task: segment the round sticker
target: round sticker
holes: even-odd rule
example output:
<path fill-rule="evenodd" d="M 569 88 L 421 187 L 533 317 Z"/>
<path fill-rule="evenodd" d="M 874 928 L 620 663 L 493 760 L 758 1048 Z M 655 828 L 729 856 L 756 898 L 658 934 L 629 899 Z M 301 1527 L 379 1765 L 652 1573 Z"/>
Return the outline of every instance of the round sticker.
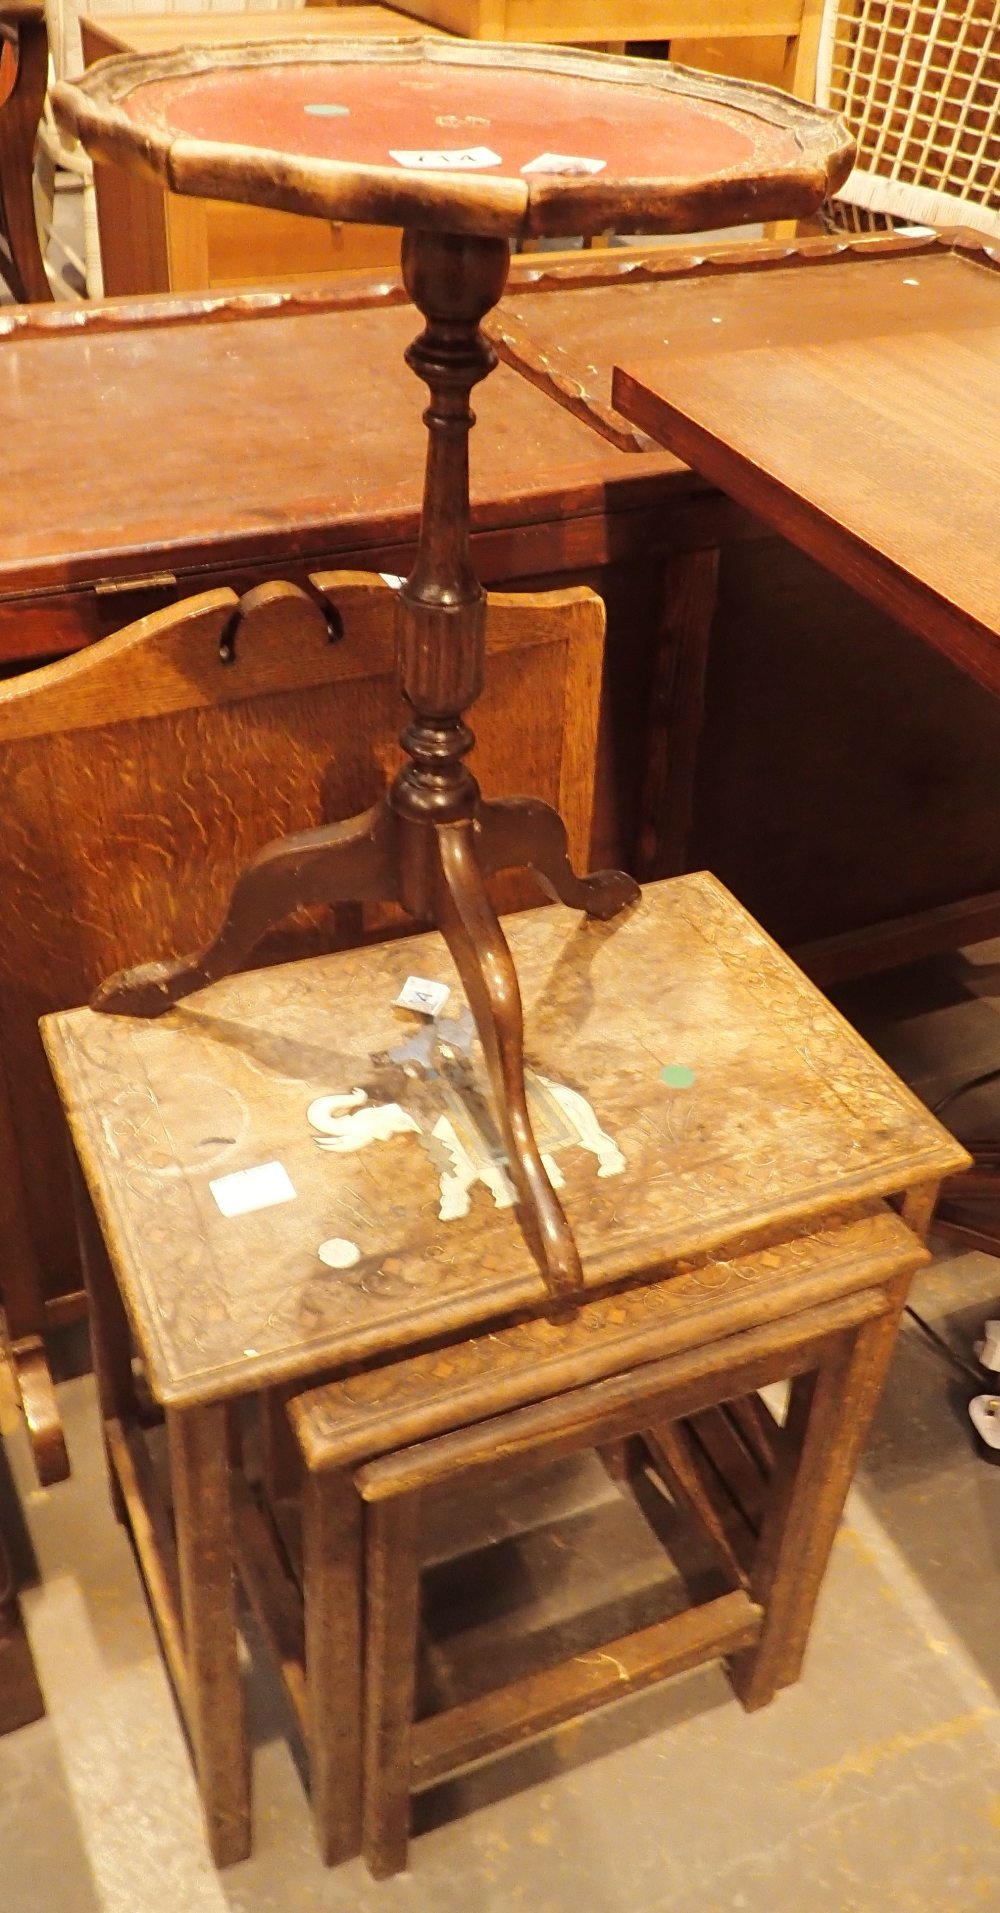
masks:
<path fill-rule="evenodd" d="M 677 1089 L 691 1088 L 695 1081 L 695 1072 L 687 1066 L 676 1064 L 671 1064 L 661 1067 L 660 1078 L 667 1086 Z"/>
<path fill-rule="evenodd" d="M 317 1253 L 324 1265 L 332 1269 L 343 1270 L 354 1266 L 361 1260 L 361 1253 L 356 1243 L 347 1238 L 333 1237 L 320 1244 Z"/>

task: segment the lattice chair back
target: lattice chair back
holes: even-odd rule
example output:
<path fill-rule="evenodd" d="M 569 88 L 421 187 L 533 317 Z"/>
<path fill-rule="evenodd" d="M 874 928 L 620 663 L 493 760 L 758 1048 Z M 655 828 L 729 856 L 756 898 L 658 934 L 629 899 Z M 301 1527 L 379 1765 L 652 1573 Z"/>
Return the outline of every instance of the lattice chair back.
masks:
<path fill-rule="evenodd" d="M 1000 236 L 1000 0 L 828 0 L 822 24 L 818 57 L 816 98 L 843 115 L 859 145 L 859 162 L 837 200 L 889 221 L 935 226 L 962 225 Z"/>

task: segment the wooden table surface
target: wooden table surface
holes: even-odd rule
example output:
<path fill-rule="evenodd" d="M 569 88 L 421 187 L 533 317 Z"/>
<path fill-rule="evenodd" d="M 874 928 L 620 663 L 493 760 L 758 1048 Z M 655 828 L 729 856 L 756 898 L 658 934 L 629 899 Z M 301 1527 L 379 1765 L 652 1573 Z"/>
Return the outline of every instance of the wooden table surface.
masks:
<path fill-rule="evenodd" d="M 0 314 L 4 478 L 12 495 L 37 497 L 40 509 L 0 521 L 0 599 L 164 567 L 195 570 L 252 556 L 285 565 L 297 555 L 328 561 L 412 539 L 420 500 L 421 389 L 401 359 L 417 323 L 393 273 L 345 278 L 339 290 L 113 304 L 88 310 Z M 965 258 L 934 242 L 852 247 L 734 248 L 702 262 L 664 247 L 640 263 L 608 251 L 551 268 L 532 258 L 516 262 L 496 323 L 520 376 L 504 365 L 476 392 L 480 424 L 470 441 L 475 530 L 538 524 L 544 518 L 597 521 L 647 505 L 660 513 L 669 543 L 669 500 L 688 496 L 697 484 L 674 456 L 642 443 L 623 416 L 615 421 L 622 448 L 601 435 L 610 412 L 615 361 L 650 360 L 669 339 L 672 354 L 706 360 L 816 338 L 862 346 L 870 337 L 984 333 L 1000 321 L 1000 276 L 984 248 Z M 73 419 L 73 457 L 53 467 L 46 448 L 59 434 L 69 403 Z M 581 547 L 581 563 L 601 562 L 600 540 Z M 160 476 L 154 492 L 144 481 L 154 459 Z M 549 551 L 537 568 L 554 569 Z"/>
<path fill-rule="evenodd" d="M 337 293 L 271 298 L 231 303 L 235 324 L 213 323 L 207 302 L 111 308 L 81 328 L 76 314 L 5 342 L 0 377 L 4 400 L 3 474 L 11 497 L 36 497 L 39 509 L 12 513 L 0 526 L 0 596 L 168 566 L 172 569 L 265 556 L 281 567 L 298 554 L 324 557 L 413 539 L 419 510 L 426 396 L 402 359 L 419 323 L 391 273 Z M 567 412 L 544 402 L 516 373 L 502 365 L 477 393 L 477 425 L 471 448 L 474 526 L 490 529 L 605 511 L 612 489 L 625 491 L 669 471 L 686 491 L 691 481 L 678 462 L 661 453 L 638 460 L 620 452 Z M 49 447 L 59 441 L 69 403 L 73 417 L 73 457 L 53 464 Z"/>
<path fill-rule="evenodd" d="M 919 257 L 895 277 L 894 300 L 913 299 L 914 323 L 900 326 L 878 301 L 861 298 L 825 328 L 804 308 L 788 308 L 778 329 L 761 328 L 756 338 L 730 337 L 723 322 L 709 350 L 666 335 L 659 351 L 632 356 L 625 347 L 614 380 L 614 403 L 630 419 L 874 603 L 934 645 L 990 691 L 1000 692 L 1000 273 L 992 248 L 953 258 L 951 299 L 928 307 Z"/>
<path fill-rule="evenodd" d="M 503 1158 L 474 1056 L 448 1031 L 454 1058 L 426 1052 L 425 1020 L 392 1007 L 408 974 L 448 982 L 448 1018 L 458 1019 L 462 998 L 442 938 L 433 934 L 228 978 L 151 1023 L 75 1010 L 44 1019 L 44 1040 L 156 1398 L 175 1407 L 232 1396 L 544 1304 L 545 1288 L 511 1208 L 494 1199 L 489 1178 Z M 638 906 L 604 925 L 557 906 L 506 919 L 524 999 L 533 1114 L 542 1148 L 556 1161 L 590 1289 L 662 1269 L 669 1262 L 778 1241 L 854 1204 L 932 1182 L 965 1162 L 964 1153 L 717 883 L 705 873 L 647 887 Z M 279 1164 L 294 1194 L 273 1206 L 222 1214 L 212 1181 Z M 487 1166 L 443 1224 L 456 1135 L 470 1161 Z M 362 1126 L 391 1109 L 362 1147 Z M 333 1098 L 326 1127 L 316 1102 Z"/>

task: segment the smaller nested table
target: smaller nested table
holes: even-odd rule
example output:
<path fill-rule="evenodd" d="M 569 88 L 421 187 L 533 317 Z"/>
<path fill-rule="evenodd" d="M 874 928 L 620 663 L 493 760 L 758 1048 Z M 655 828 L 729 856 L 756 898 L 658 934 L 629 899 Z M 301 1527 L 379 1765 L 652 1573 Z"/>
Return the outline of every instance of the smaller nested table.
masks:
<path fill-rule="evenodd" d="M 535 1320 L 321 1387 L 290 1405 L 308 1477 L 302 1515 L 310 1792 L 321 1852 L 330 1863 L 354 1854 L 359 1844 L 376 1878 L 406 1865 L 410 1796 L 496 1754 L 698 1664 L 722 1659 L 744 1708 L 760 1708 L 799 1675 L 817 1595 L 857 1457 L 863 1448 L 910 1276 L 928 1253 L 900 1219 L 883 1207 L 845 1224 L 586 1303 L 568 1323 Z M 598 1447 L 623 1491 L 650 1476 L 668 1490 L 675 1514 L 690 1507 L 716 1559 L 716 1582 L 687 1576 L 690 1600 L 625 1633 L 568 1631 L 565 1657 L 516 1676 L 417 1713 L 427 1537 L 441 1502 L 463 1509 L 471 1492 L 500 1494 L 511 1479 Z M 756 1391 L 790 1382 L 790 1411 L 781 1427 Z"/>
<path fill-rule="evenodd" d="M 442 937 L 435 934 L 229 978 L 153 1022 L 77 1009 L 44 1020 L 43 1033 L 91 1201 L 81 1205 L 97 1379 L 114 1490 L 130 1525 L 195 1753 L 215 1859 L 232 1862 L 249 1850 L 250 1813 L 233 1582 L 235 1553 L 258 1554 L 233 1440 L 234 1407 L 248 1397 L 463 1338 L 539 1308 L 537 1265 L 516 1219 L 515 1194 L 462 984 Z M 766 1250 L 869 1215 L 881 1199 L 895 1195 L 919 1235 L 942 1176 L 963 1165 L 965 1154 L 711 876 L 699 874 L 648 887 L 635 909 L 605 924 L 557 906 L 506 919 L 529 1016 L 528 1097 L 542 1152 L 579 1243 L 587 1297 L 764 1251 L 761 1283 L 735 1281 L 743 1323 L 779 1320 L 792 1295 L 768 1267 Z M 133 1335 L 153 1394 L 165 1412 L 176 1547 L 147 1456 L 132 1370 Z M 409 976 L 451 991 L 434 1021 L 395 1006 Z M 891 1333 L 864 1385 L 873 1402 L 888 1358 Z M 278 1617 L 283 1660 L 292 1664 L 288 1625 Z M 865 1231 L 854 1260 L 864 1282 Z"/>

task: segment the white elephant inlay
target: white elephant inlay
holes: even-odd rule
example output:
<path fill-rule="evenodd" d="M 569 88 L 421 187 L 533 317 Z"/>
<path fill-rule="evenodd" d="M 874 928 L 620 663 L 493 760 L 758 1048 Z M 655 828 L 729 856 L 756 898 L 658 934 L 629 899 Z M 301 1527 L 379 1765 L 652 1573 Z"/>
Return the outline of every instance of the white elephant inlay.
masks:
<path fill-rule="evenodd" d="M 489 1191 L 498 1210 L 513 1207 L 517 1199 L 502 1142 L 492 1116 L 488 1094 L 476 1079 L 470 1057 L 474 1029 L 467 1009 L 456 1019 L 440 1018 L 375 1062 L 379 1068 L 395 1064 L 393 1088 L 403 1070 L 403 1082 L 420 1080 L 422 1094 L 414 1096 L 416 1115 L 399 1100 L 376 1101 L 362 1087 L 314 1099 L 307 1112 L 318 1147 L 341 1155 L 402 1135 L 415 1134 L 436 1168 L 439 1179 L 439 1219 L 446 1223 L 469 1214 L 472 1190 L 478 1181 Z M 530 1113 L 546 1171 L 555 1189 L 564 1187 L 564 1178 L 554 1152 L 573 1145 L 584 1148 L 596 1158 L 600 1178 L 622 1174 L 626 1162 L 614 1139 L 602 1129 L 591 1104 L 580 1092 L 529 1070 L 525 1072 Z M 427 1090 L 432 1084 L 439 1111 L 429 1112 Z"/>

